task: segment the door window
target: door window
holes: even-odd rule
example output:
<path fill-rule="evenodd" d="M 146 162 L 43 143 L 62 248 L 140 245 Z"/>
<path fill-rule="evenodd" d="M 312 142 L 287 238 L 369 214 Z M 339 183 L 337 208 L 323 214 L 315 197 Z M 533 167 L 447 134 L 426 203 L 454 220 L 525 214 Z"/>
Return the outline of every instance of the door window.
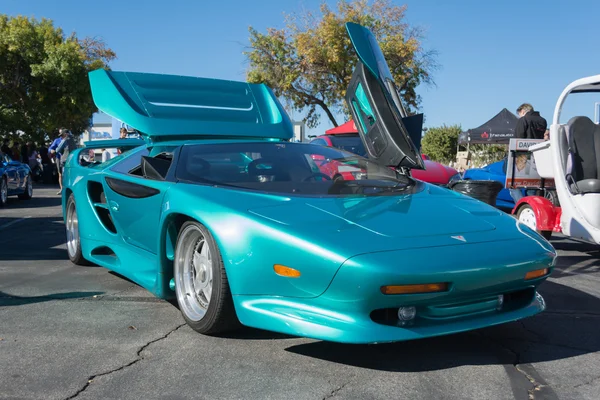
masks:
<path fill-rule="evenodd" d="M 132 154 L 111 168 L 112 171 L 119 173 L 133 175 L 141 175 L 141 161 L 143 156 L 147 156 L 149 153 L 148 149 L 144 147 L 138 151 Z"/>

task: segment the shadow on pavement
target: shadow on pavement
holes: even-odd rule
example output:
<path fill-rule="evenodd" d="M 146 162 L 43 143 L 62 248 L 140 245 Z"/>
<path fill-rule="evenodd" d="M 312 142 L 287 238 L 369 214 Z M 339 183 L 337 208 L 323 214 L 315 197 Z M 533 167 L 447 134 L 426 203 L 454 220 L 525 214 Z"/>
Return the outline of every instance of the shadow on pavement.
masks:
<path fill-rule="evenodd" d="M 13 260 L 65 260 L 69 258 L 64 247 L 66 237 L 64 224 L 60 216 L 53 217 L 38 217 L 28 218 L 5 228 L 0 231 L 0 261 Z M 11 221 L 17 221 L 21 218 L 0 218 L 0 227 Z"/>
<path fill-rule="evenodd" d="M 62 199 L 60 195 L 55 195 L 55 192 L 52 193 L 52 196 L 36 197 L 36 192 L 34 188 L 33 198 L 29 200 L 21 200 L 15 196 L 8 197 L 6 205 L 1 209 L 16 209 L 31 208 L 52 207 L 61 205 Z M 1 221 L 0 225 L 2 225 Z"/>
<path fill-rule="evenodd" d="M 562 237 L 552 238 L 551 242 L 555 249 L 564 251 L 585 252 L 596 256 L 600 256 L 600 246 L 593 244 L 580 241 L 576 241 L 567 237 L 561 236 Z"/>
<path fill-rule="evenodd" d="M 568 276 L 587 274 L 600 273 L 600 246 L 571 240 L 564 237 L 556 240 L 552 240 L 552 244 L 556 249 L 568 253 L 562 253 L 558 259 L 555 270 L 552 274 L 552 278 L 559 279 Z M 571 255 L 567 252 L 575 252 L 576 254 Z"/>
<path fill-rule="evenodd" d="M 13 306 L 17 306 L 58 300 L 75 299 L 91 297 L 104 294 L 102 292 L 76 292 L 58 293 L 53 295 L 35 296 L 30 297 L 10 295 L 0 291 L 0 307 Z"/>

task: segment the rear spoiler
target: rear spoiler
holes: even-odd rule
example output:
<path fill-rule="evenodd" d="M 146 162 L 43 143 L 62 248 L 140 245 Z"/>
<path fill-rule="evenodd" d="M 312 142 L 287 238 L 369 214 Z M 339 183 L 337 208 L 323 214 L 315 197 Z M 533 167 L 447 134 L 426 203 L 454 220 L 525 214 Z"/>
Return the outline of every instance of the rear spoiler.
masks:
<path fill-rule="evenodd" d="M 98 140 L 88 141 L 84 143 L 84 147 L 87 149 L 117 148 L 125 148 L 130 149 L 144 145 L 146 143 L 143 139 L 131 138 L 125 139 Z"/>

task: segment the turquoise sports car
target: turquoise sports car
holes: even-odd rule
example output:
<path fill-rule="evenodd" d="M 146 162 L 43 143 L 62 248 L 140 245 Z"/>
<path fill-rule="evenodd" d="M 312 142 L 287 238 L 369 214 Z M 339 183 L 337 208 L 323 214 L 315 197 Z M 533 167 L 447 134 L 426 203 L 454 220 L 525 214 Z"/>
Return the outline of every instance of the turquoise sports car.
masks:
<path fill-rule="evenodd" d="M 408 340 L 469 330 L 512 321 L 539 313 L 546 307 L 536 288 L 552 273 L 556 255 L 552 246 L 533 230 L 488 205 L 452 191 L 412 179 L 409 171 L 425 167 L 413 143 L 415 120 L 405 114 L 381 50 L 370 31 L 351 22 L 346 26 L 359 60 L 346 96 L 367 152 L 366 159 L 334 148 L 289 141 L 294 136 L 291 121 L 270 89 L 263 85 L 210 79 L 98 70 L 89 74 L 94 101 L 101 110 L 141 132 L 143 140 L 130 139 L 87 142 L 86 147 L 70 153 L 65 167 L 63 205 L 69 258 L 76 264 L 95 263 L 133 280 L 161 298 L 176 298 L 185 321 L 199 333 L 214 334 L 243 325 L 290 334 L 338 342 L 367 343 Z M 121 148 L 122 154 L 101 164 L 88 157 L 90 148 Z M 330 176 L 322 165 L 335 162 L 335 169 L 352 172 L 353 180 Z"/>

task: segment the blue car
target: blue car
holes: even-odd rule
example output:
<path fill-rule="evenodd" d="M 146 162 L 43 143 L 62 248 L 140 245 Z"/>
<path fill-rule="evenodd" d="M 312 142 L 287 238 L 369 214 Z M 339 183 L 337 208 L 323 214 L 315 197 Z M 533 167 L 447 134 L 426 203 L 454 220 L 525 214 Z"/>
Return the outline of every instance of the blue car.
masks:
<path fill-rule="evenodd" d="M 495 180 L 505 185 L 507 165 L 506 167 L 507 158 L 504 158 L 503 160 L 490 164 L 482 168 L 479 168 L 466 170 L 463 176 L 463 180 Z M 499 193 L 497 196 L 496 205 L 499 208 L 511 209 L 516 205 L 508 189 L 504 188 Z M 526 194 L 524 189 L 521 189 L 524 197 Z"/>
<path fill-rule="evenodd" d="M 7 202 L 8 196 L 17 196 L 21 199 L 26 200 L 31 199 L 33 195 L 32 177 L 30 167 L 26 164 L 12 160 L 8 155 L 0 153 L 0 207 L 4 206 Z"/>

